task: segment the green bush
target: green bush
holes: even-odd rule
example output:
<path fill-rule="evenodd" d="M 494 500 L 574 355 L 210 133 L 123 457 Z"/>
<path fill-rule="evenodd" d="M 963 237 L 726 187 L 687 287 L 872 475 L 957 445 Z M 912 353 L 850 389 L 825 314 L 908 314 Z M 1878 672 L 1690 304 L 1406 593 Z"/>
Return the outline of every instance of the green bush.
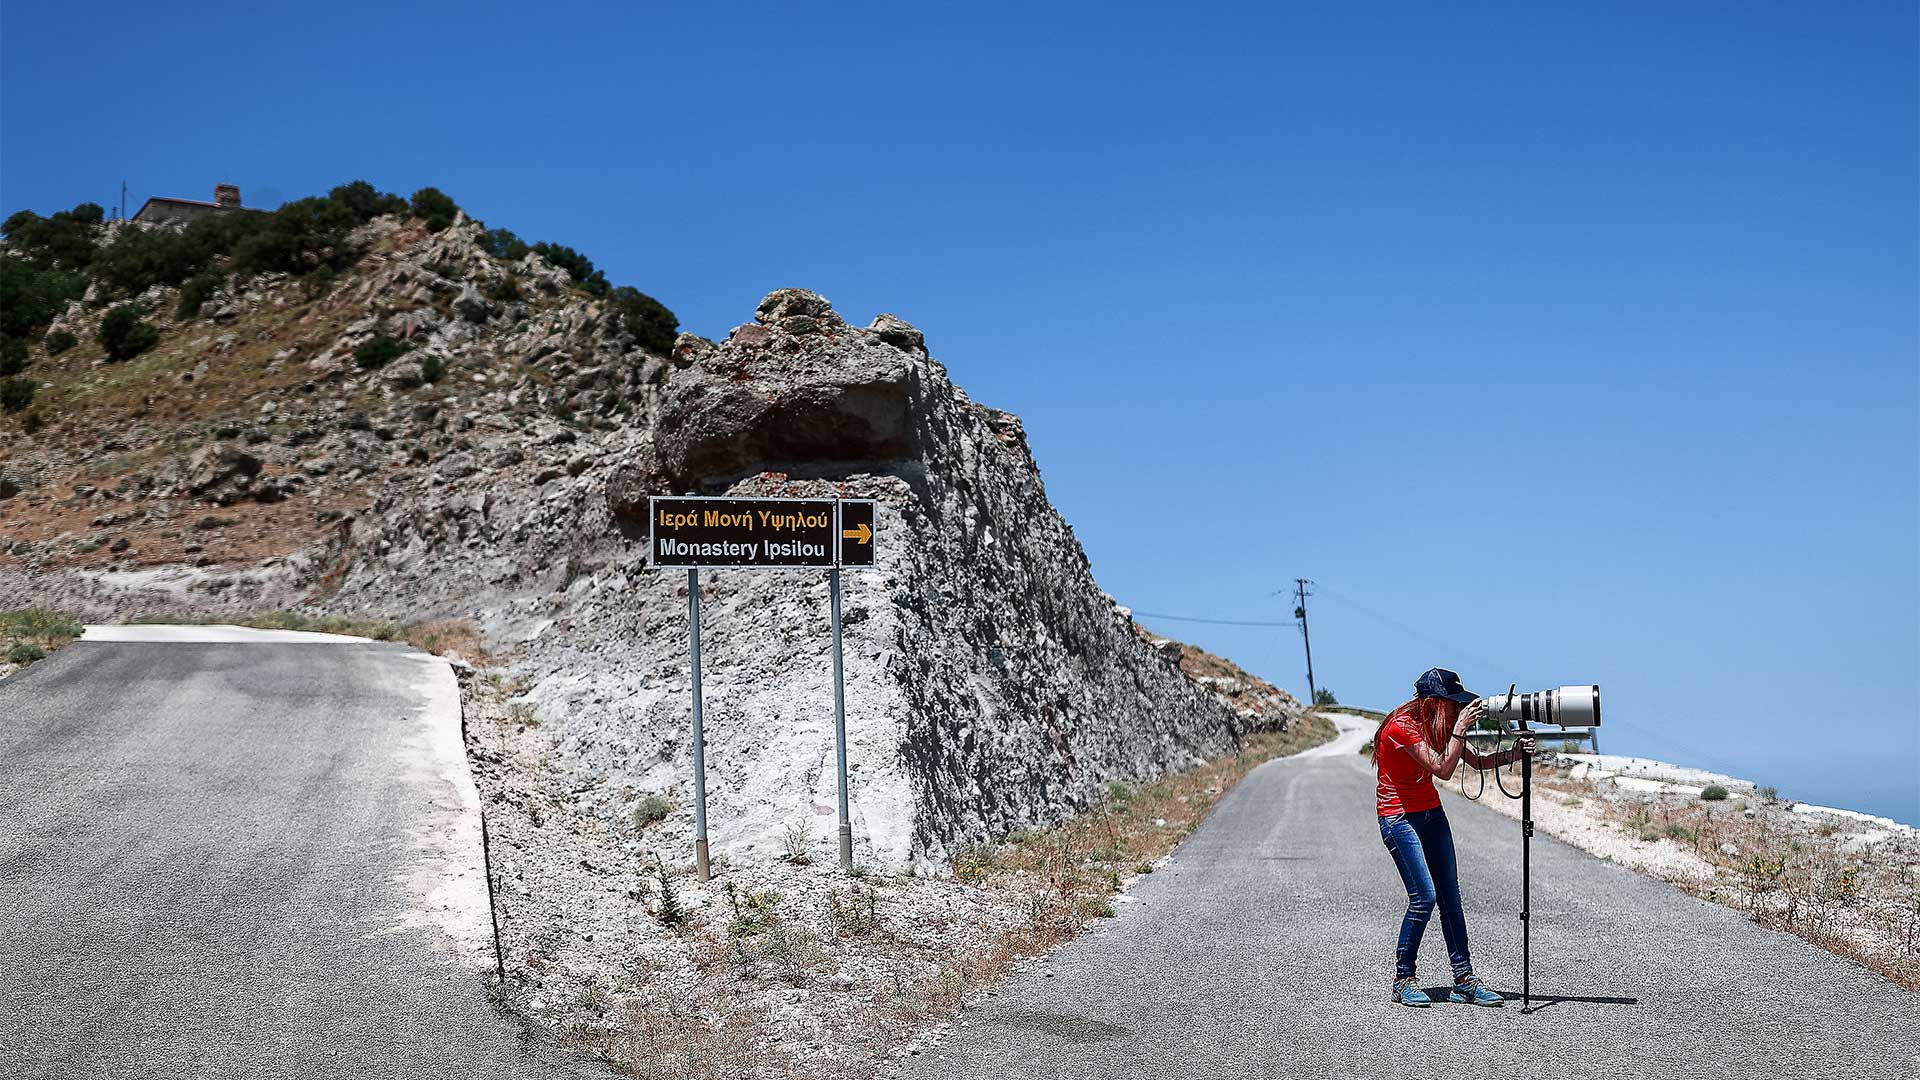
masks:
<path fill-rule="evenodd" d="M 446 374 L 447 366 L 444 357 L 429 354 L 421 362 L 422 373 L 421 381 L 426 384 L 436 383 Z"/>
<path fill-rule="evenodd" d="M 22 421 L 22 431 L 29 436 L 36 434 L 45 428 L 45 420 L 36 412 L 27 414 Z"/>
<path fill-rule="evenodd" d="M 95 233 L 104 213 L 96 203 L 81 203 L 69 211 L 60 211 L 44 219 L 29 209 L 16 212 L 0 224 L 0 232 L 32 268 L 44 270 L 80 270 L 88 266 L 96 251 Z"/>
<path fill-rule="evenodd" d="M 32 403 L 37 392 L 38 384 L 33 380 L 21 377 L 0 378 L 0 410 L 9 413 L 17 413 L 29 407 Z"/>
<path fill-rule="evenodd" d="M 482 247 L 490 255 L 499 260 L 515 262 L 523 258 L 532 249 L 513 232 L 504 228 L 487 230 L 482 237 Z"/>
<path fill-rule="evenodd" d="M 9 663 L 23 666 L 45 658 L 47 654 L 40 646 L 32 643 L 17 643 L 8 651 L 7 658 Z"/>
<path fill-rule="evenodd" d="M 610 290 L 610 286 L 603 272 L 595 268 L 590 259 L 573 248 L 541 241 L 533 246 L 532 251 L 540 255 L 547 262 L 567 272 L 572 279 L 574 285 L 594 296 L 605 296 Z"/>
<path fill-rule="evenodd" d="M 125 304 L 111 310 L 103 320 L 96 335 L 97 340 L 105 350 L 110 361 L 125 361 L 152 347 L 159 340 L 159 330 L 140 320 L 141 312 L 137 305 Z"/>
<path fill-rule="evenodd" d="M 660 795 L 648 795 L 637 804 L 632 813 L 632 819 L 636 831 L 643 830 L 649 825 L 664 819 L 672 808 L 671 802 Z"/>
<path fill-rule="evenodd" d="M 10 377 L 20 374 L 26 367 L 28 356 L 28 346 L 25 340 L 9 336 L 0 337 L 0 377 Z"/>
<path fill-rule="evenodd" d="M 244 236 L 232 247 L 232 270 L 246 276 L 277 271 L 301 277 L 319 267 L 342 267 L 353 262 L 353 254 L 345 240 L 348 232 L 358 223 L 352 211 L 342 204 L 321 198 L 309 198 L 285 205 Z"/>
<path fill-rule="evenodd" d="M 1729 790 L 1723 786 L 1715 784 L 1707 786 L 1701 793 L 1700 798 L 1706 801 L 1722 801 L 1729 798 Z"/>
<path fill-rule="evenodd" d="M 202 272 L 191 277 L 182 285 L 175 315 L 177 320 L 187 320 L 197 318 L 203 304 L 219 286 L 219 278 L 210 273 Z"/>
<path fill-rule="evenodd" d="M 49 356 L 58 356 L 77 344 L 77 337 L 69 331 L 62 329 L 48 334 L 45 338 L 43 344 Z"/>
<path fill-rule="evenodd" d="M 410 204 L 412 215 L 424 220 L 429 232 L 439 232 L 450 226 L 459 211 L 458 205 L 447 195 L 433 187 L 426 187 L 414 192 Z"/>
<path fill-rule="evenodd" d="M 353 217 L 356 223 L 363 224 L 379 216 L 391 214 L 403 214 L 409 211 L 408 203 L 397 195 L 380 192 L 366 181 L 358 180 L 338 186 L 329 191 L 328 200 L 345 208 Z"/>
<path fill-rule="evenodd" d="M 406 343 L 386 335 L 379 335 L 358 346 L 354 355 L 356 365 L 363 370 L 372 370 L 380 368 L 411 349 Z"/>
<path fill-rule="evenodd" d="M 678 318 L 660 302 L 630 286 L 622 286 L 611 290 L 608 300 L 619 315 L 622 327 L 632 335 L 639 346 L 651 352 L 665 354 L 670 352 L 678 332 Z"/>
<path fill-rule="evenodd" d="M 1314 706 L 1333 705 L 1339 704 L 1335 695 L 1329 688 L 1317 688 L 1313 695 L 1313 702 Z"/>
<path fill-rule="evenodd" d="M 79 271 L 35 267 L 28 259 L 0 258 L 0 334 L 29 340 L 65 309 L 70 301 L 81 298 L 85 294 L 88 283 L 86 275 Z"/>

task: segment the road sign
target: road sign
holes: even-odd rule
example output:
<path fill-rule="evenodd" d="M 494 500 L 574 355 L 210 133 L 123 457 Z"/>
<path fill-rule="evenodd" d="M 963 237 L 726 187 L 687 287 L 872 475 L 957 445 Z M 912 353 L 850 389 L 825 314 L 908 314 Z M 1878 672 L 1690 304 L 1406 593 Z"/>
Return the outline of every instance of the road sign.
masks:
<path fill-rule="evenodd" d="M 840 519 L 839 523 L 838 564 L 845 567 L 868 567 L 874 565 L 875 503 L 871 500 L 842 500 L 839 504 Z"/>
<path fill-rule="evenodd" d="M 699 569 L 705 568 L 746 569 L 829 568 L 839 826 L 839 859 L 842 871 L 853 872 L 846 747 L 840 567 L 869 567 L 874 564 L 875 504 L 869 500 L 652 496 L 649 507 L 649 563 L 656 569 L 685 568 L 688 576 L 689 619 L 695 787 L 695 848 L 697 873 L 703 882 L 711 877 L 706 816 L 704 735 L 701 669 Z"/>
<path fill-rule="evenodd" d="M 673 497 L 657 496 L 650 498 L 650 564 L 656 568 L 726 568 L 749 569 L 832 568 L 838 548 L 835 499 Z"/>

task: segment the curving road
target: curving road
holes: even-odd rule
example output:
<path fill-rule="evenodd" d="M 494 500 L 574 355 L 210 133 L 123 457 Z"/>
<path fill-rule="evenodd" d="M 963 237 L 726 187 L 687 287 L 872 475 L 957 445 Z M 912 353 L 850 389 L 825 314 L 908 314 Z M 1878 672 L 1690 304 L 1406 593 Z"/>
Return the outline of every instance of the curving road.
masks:
<path fill-rule="evenodd" d="M 65 1078 L 176 1077 L 558 1077 L 607 1074 L 537 1040 L 488 1005 L 483 973 L 493 963 L 474 792 L 461 745 L 457 688 L 445 662 L 398 646 L 316 635 L 212 627 L 90 628 L 86 639 L 0 683 L 0 1076 Z"/>
<path fill-rule="evenodd" d="M 1494 1075 L 1567 1078 L 1847 1076 L 1910 1079 L 1920 1075 L 1920 996 L 1803 941 L 1537 834 L 1534 843 L 1533 990 L 1551 1001 L 1534 1013 L 1443 1004 L 1417 1011 L 1388 1003 L 1392 949 L 1405 894 L 1376 829 L 1369 762 L 1356 752 L 1373 725 L 1341 717 L 1350 728 L 1337 743 L 1254 770 L 1162 869 L 1138 883 L 1115 921 L 1057 951 L 1042 970 L 1015 975 L 905 1069 L 905 1076 L 960 1080 Z M 1493 990 L 1519 994 L 1519 837 L 1516 823 L 1448 795 L 1476 967 Z M 1445 950 L 1436 918 L 1423 943 L 1422 980 L 1436 990 L 1447 983 Z"/>

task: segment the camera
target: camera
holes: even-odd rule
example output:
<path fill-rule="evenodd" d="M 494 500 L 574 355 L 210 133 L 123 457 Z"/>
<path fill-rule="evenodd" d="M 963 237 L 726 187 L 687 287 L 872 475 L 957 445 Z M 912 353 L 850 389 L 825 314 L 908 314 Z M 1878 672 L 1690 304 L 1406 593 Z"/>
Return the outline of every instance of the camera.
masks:
<path fill-rule="evenodd" d="M 1598 685 L 1576 685 L 1525 693 L 1515 693 L 1511 686 L 1508 692 L 1482 698 L 1488 717 L 1501 722 L 1503 726 L 1509 721 L 1518 721 L 1524 724 L 1543 724 L 1564 727 L 1596 728 L 1601 723 L 1600 692 Z"/>

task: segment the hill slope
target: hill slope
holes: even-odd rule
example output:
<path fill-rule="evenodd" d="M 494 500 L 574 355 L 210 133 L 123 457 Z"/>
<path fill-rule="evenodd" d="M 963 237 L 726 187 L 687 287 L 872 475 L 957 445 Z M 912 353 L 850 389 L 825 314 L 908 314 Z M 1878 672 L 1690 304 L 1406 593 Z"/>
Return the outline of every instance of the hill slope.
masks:
<path fill-rule="evenodd" d="M 140 297 L 159 341 L 127 362 L 109 362 L 94 340 L 107 308 L 100 283 L 53 322 L 81 344 L 32 362 L 45 428 L 29 435 L 19 414 L 0 422 L 6 465 L 0 513 L 0 605 L 56 602 L 91 617 L 300 610 L 397 620 L 470 619 L 524 689 L 519 701 L 550 735 L 553 757 L 602 821 L 623 824 L 643 798 L 666 794 L 677 806 L 657 840 L 678 847 L 690 769 L 684 575 L 649 571 L 634 523 L 649 493 L 866 496 L 880 501 L 878 566 L 847 575 L 847 683 L 856 832 L 862 858 L 888 865 L 940 860 L 961 844 L 1056 820 L 1099 799 L 1109 781 L 1142 781 L 1228 751 L 1245 731 L 1284 726 L 1289 709 L 1247 710 L 1185 676 L 1095 584 L 1079 543 L 1049 504 L 1018 420 L 970 401 L 929 354 L 919 330 L 887 314 L 851 327 L 817 294 L 781 289 L 719 344 L 685 334 L 658 352 L 614 298 L 587 294 L 538 253 L 498 258 L 483 227 L 459 217 L 442 230 L 390 213 L 353 229 L 341 269 L 322 284 L 280 273 L 227 276 L 190 317 L 172 318 L 180 290 L 156 285 Z M 776 854 L 792 826 L 825 817 L 834 802 L 824 580 L 815 574 L 706 574 L 710 802 L 716 852 L 744 860 Z"/>

